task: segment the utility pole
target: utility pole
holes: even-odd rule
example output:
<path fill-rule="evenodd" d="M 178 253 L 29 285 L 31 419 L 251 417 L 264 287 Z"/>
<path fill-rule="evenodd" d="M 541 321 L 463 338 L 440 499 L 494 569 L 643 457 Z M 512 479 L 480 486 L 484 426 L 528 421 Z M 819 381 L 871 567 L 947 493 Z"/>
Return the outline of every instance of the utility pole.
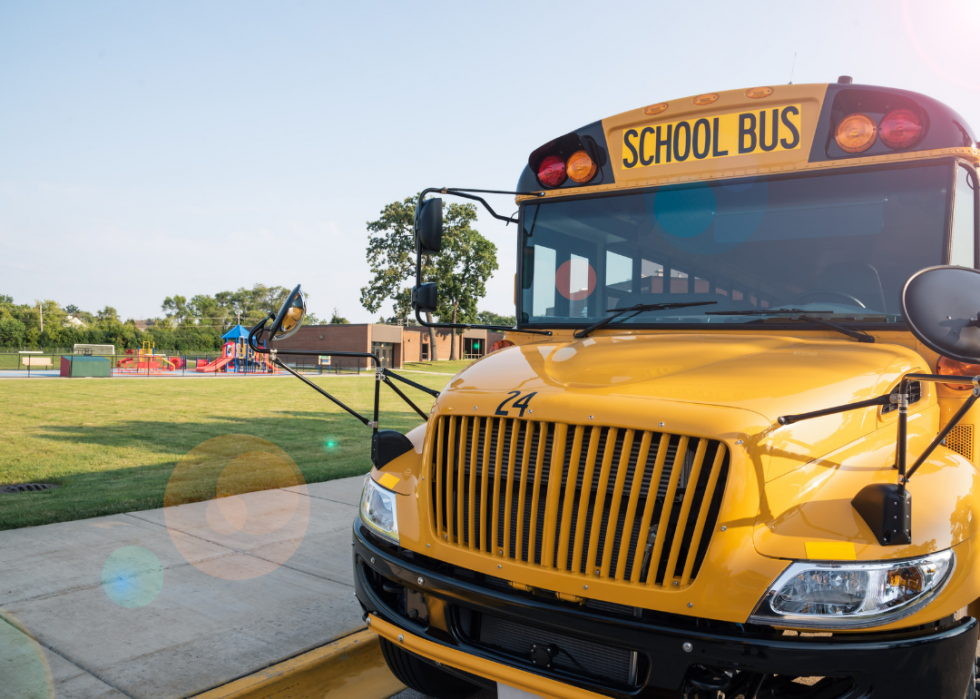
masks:
<path fill-rule="evenodd" d="M 39 311 L 40 330 L 43 334 L 44 329 L 43 326 L 43 307 L 41 301 L 35 301 L 38 305 Z"/>

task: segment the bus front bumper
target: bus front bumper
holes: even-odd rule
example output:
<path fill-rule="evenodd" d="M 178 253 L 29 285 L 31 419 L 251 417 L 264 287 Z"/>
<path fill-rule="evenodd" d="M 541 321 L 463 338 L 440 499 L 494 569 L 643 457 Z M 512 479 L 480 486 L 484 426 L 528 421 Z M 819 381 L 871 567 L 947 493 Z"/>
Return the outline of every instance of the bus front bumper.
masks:
<path fill-rule="evenodd" d="M 850 687 L 824 696 L 852 699 L 906 696 L 963 699 L 971 676 L 977 646 L 978 622 L 970 617 L 943 626 L 888 633 L 858 633 L 826 637 L 787 636 L 774 629 L 747 629 L 734 625 L 659 615 L 656 619 L 615 616 L 499 589 L 477 575 L 463 576 L 443 563 L 378 542 L 355 518 L 353 537 L 356 596 L 365 610 L 370 628 L 391 642 L 431 662 L 545 697 L 679 697 L 705 669 L 746 673 L 740 677 L 769 676 L 848 678 Z M 518 653 L 481 643 L 463 621 L 484 614 L 523 629 L 543 645 L 554 639 L 576 638 L 597 648 L 636 652 L 638 672 L 626 683 L 611 681 L 567 667 L 546 668 L 532 661 L 532 652 Z"/>

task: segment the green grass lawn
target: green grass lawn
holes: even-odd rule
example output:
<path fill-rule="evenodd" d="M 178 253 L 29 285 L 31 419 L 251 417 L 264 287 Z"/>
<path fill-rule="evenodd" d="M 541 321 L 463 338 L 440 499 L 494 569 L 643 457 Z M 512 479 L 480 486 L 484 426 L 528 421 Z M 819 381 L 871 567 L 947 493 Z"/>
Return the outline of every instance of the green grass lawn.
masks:
<path fill-rule="evenodd" d="M 404 363 L 403 370 L 433 372 L 450 374 L 454 375 L 476 360 L 450 360 L 427 362 Z"/>
<path fill-rule="evenodd" d="M 206 440 L 225 435 L 251 435 L 273 443 L 291 457 L 308 483 L 366 473 L 370 468 L 370 429 L 293 377 L 274 378 L 9 380 L 0 381 L 0 415 L 4 416 L 0 444 L 0 484 L 37 482 L 60 484 L 60 489 L 36 493 L 0 494 L 0 530 L 161 507 L 169 477 L 183 457 Z M 368 376 L 309 377 L 361 413 L 370 416 L 375 382 Z M 380 427 L 406 432 L 422 420 L 387 387 L 382 387 Z M 427 411 L 433 399 L 418 390 L 399 384 L 418 406 Z M 439 390 L 445 385 L 446 377 L 413 375 L 413 380 Z M 214 498 L 214 482 L 182 500 Z"/>

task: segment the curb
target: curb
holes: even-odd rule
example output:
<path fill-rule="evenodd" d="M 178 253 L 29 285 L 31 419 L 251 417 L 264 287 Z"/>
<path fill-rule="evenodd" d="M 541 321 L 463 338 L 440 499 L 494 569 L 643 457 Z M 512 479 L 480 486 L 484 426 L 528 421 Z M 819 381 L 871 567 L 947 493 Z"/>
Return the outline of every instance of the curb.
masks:
<path fill-rule="evenodd" d="M 317 699 L 328 696 L 332 699 L 386 699 L 406 688 L 388 670 L 382 655 L 378 635 L 365 629 L 331 643 L 203 693 L 194 695 L 193 699 Z"/>

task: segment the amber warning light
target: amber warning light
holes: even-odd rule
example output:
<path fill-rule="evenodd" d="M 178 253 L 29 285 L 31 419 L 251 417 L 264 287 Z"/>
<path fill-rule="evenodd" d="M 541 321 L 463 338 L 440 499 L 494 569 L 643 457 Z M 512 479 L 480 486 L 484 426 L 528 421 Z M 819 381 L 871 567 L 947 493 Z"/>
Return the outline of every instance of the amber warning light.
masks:
<path fill-rule="evenodd" d="M 839 122 L 835 135 L 838 146 L 847 153 L 852 154 L 862 153 L 872 147 L 879 137 L 884 144 L 894 150 L 906 149 L 916 144 L 923 135 L 925 128 L 921 117 L 912 110 L 903 108 L 894 110 L 885 115 L 877 125 L 867 114 L 854 113 L 847 116 Z"/>
<path fill-rule="evenodd" d="M 942 356 L 937 363 L 937 374 L 948 376 L 966 376 L 971 377 L 980 375 L 980 365 L 966 363 Z M 969 384 L 954 384 L 948 383 L 944 386 L 954 390 L 970 390 L 974 387 Z"/>
<path fill-rule="evenodd" d="M 537 175 L 541 183 L 547 187 L 552 188 L 560 186 L 567 178 L 578 184 L 585 184 L 593 178 L 597 171 L 597 165 L 585 150 L 578 150 L 568 157 L 567 161 L 557 156 L 553 155 L 544 158 L 539 165 Z"/>

